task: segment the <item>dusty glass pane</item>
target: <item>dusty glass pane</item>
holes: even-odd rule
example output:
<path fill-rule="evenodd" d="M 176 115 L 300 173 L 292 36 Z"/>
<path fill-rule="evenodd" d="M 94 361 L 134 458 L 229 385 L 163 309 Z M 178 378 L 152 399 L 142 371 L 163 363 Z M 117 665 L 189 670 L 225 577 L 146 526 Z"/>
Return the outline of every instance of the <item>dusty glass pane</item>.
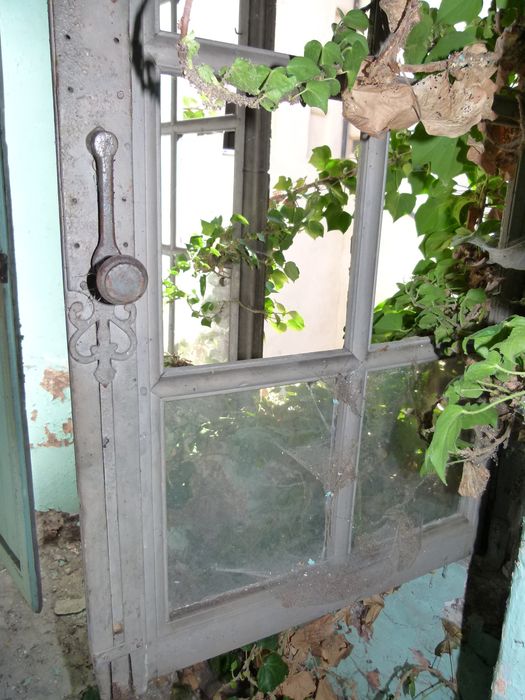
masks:
<path fill-rule="evenodd" d="M 314 237 L 303 228 L 297 233 L 291 246 L 283 251 L 286 260 L 296 265 L 300 276 L 294 281 L 287 280 L 279 292 L 271 294 L 271 299 L 289 311 L 297 312 L 304 321 L 304 327 L 298 331 L 292 325 L 284 332 L 276 329 L 270 316 L 265 326 L 264 357 L 270 357 L 343 348 L 349 280 L 351 225 L 344 234 L 339 230 L 326 230 L 326 219 L 321 219 L 324 234 Z M 328 146 L 334 159 L 347 158 L 347 134 L 343 126 L 340 103 L 331 100 L 326 115 L 320 111 L 299 105 L 282 105 L 272 116 L 272 125 L 270 159 L 270 197 L 280 205 L 284 192 L 274 189 L 281 175 L 295 182 L 304 178 L 306 188 L 320 176 L 310 161 L 314 147 Z M 350 195 L 344 208 L 351 215 L 354 211 L 354 197 Z M 325 194 L 324 184 L 318 189 L 310 187 L 307 192 Z M 300 197 L 296 207 L 304 209 L 307 203 Z M 281 317 L 286 323 L 288 316 L 282 313 Z"/>
<path fill-rule="evenodd" d="M 224 223 L 228 223 L 233 211 L 234 158 L 231 150 L 224 148 L 224 133 L 213 134 L 186 134 L 179 138 L 177 146 L 176 222 L 177 238 L 177 245 L 184 245 L 193 235 L 201 232 L 201 220 L 209 221 L 222 215 Z"/>
<path fill-rule="evenodd" d="M 366 402 L 361 435 L 357 496 L 354 515 L 354 548 L 369 555 L 382 543 L 391 541 L 390 554 L 401 562 L 417 555 L 422 525 L 456 513 L 458 507 L 457 482 L 451 473 L 447 487 L 435 476 L 421 477 L 419 471 L 422 464 L 432 418 L 432 410 L 447 383 L 456 375 L 459 365 L 454 361 L 426 363 L 425 364 L 368 373 L 366 392 Z"/>
<path fill-rule="evenodd" d="M 328 522 L 325 511 L 326 476 L 329 470 L 335 413 L 332 387 L 323 381 L 167 402 L 164 411 L 167 526 L 168 589 L 171 610 L 232 590 L 267 581 L 301 567 L 313 566 L 323 559 Z"/>

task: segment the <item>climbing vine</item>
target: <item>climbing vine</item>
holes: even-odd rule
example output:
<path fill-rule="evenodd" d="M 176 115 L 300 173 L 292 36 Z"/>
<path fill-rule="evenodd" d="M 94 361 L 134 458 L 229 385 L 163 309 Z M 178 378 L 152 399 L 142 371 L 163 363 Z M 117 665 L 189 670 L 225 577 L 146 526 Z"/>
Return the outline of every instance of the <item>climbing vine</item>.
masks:
<path fill-rule="evenodd" d="M 494 266 L 490 250 L 498 243 L 507 182 L 514 172 L 517 152 L 523 147 L 525 131 L 522 106 L 525 59 L 522 8 L 518 0 L 494 0 L 486 16 L 480 18 L 482 0 L 443 0 L 438 10 L 419 0 L 380 0 L 391 34 L 376 56 L 368 56 L 369 16 L 361 9 L 339 14 L 330 42 L 308 41 L 303 56 L 293 57 L 286 66 L 271 68 L 239 59 L 216 73 L 198 60 L 198 43 L 188 30 L 190 2 L 186 2 L 178 51 L 185 75 L 211 106 L 226 100 L 244 106 L 274 110 L 282 101 L 297 102 L 326 111 L 329 98 L 341 94 L 345 118 L 372 136 L 392 128 L 384 205 L 395 220 L 406 215 L 414 217 L 423 257 L 409 281 L 374 310 L 373 341 L 382 343 L 415 335 L 430 335 L 441 355 L 466 355 L 465 374 L 452 382 L 434 411 L 434 429 L 422 471 L 435 472 L 444 480 L 450 458 L 465 462 L 461 490 L 464 495 L 480 495 L 487 478 L 486 461 L 507 438 L 513 420 L 523 414 L 523 395 L 525 323 L 515 303 L 503 323 L 487 327 L 491 298 L 499 293 L 508 260 Z M 265 309 L 248 309 L 261 314 L 279 331 L 303 329 L 301 309 L 288 310 L 279 300 L 277 292 L 300 276 L 300 268 L 289 257 L 289 248 L 300 233 L 317 238 L 331 231 L 347 232 L 353 218 L 347 208 L 356 186 L 356 162 L 350 159 L 336 159 L 326 146 L 314 149 L 310 162 L 318 172 L 313 180 L 280 177 L 273 190 L 264 226 L 255 232 L 242 214 L 236 213 L 226 224 L 220 217 L 204 222 L 177 258 L 164 285 L 167 300 L 185 299 L 204 327 L 219 321 L 229 301 L 217 301 L 208 294 L 211 276 L 227 282 L 235 266 L 241 263 L 266 270 Z M 506 126 L 491 124 L 494 93 L 518 95 L 518 119 Z M 189 291 L 177 282 L 182 274 L 193 277 L 195 287 Z M 405 63 L 397 61 L 402 49 Z"/>

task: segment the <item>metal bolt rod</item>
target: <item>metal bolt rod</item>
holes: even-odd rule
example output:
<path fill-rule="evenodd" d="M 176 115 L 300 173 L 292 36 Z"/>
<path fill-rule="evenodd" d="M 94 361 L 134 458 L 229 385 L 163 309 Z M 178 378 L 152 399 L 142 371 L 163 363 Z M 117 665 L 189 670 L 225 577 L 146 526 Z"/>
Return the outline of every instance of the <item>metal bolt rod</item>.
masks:
<path fill-rule="evenodd" d="M 92 257 L 91 264 L 94 267 L 109 256 L 121 254 L 117 246 L 115 236 L 114 209 L 114 185 L 113 160 L 118 148 L 118 140 L 114 134 L 98 127 L 87 136 L 87 145 L 95 161 L 97 172 L 97 183 L 99 226 L 99 240 Z"/>

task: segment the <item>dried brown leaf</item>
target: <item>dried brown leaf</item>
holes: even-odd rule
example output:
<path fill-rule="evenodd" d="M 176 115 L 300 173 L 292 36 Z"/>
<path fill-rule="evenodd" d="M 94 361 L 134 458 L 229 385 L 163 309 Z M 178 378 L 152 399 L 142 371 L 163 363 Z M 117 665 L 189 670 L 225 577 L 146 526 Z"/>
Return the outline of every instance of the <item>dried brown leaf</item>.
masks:
<path fill-rule="evenodd" d="M 463 465 L 463 471 L 461 480 L 458 491 L 461 496 L 475 498 L 479 498 L 485 491 L 490 476 L 490 472 L 485 466 L 473 463 L 467 459 Z"/>
<path fill-rule="evenodd" d="M 194 691 L 199 689 L 209 681 L 211 675 L 209 665 L 205 662 L 200 662 L 184 669 L 180 673 L 180 683 L 183 685 L 188 686 Z"/>
<path fill-rule="evenodd" d="M 445 618 L 442 618 L 442 624 L 443 628 L 448 638 L 455 643 L 460 644 L 462 639 L 462 632 L 461 627 L 452 621 Z"/>
<path fill-rule="evenodd" d="M 495 116 L 492 106 L 496 85 L 490 78 L 496 69 L 495 64 L 487 59 L 486 49 L 477 44 L 464 50 L 465 67 L 451 70 L 450 75 L 456 78 L 451 84 L 448 71 L 430 75 L 413 86 L 422 123 L 428 134 L 455 137 L 468 133 L 470 128 L 484 119 L 492 120 Z"/>
<path fill-rule="evenodd" d="M 328 614 L 300 628 L 291 638 L 290 643 L 297 651 L 301 658 L 306 658 L 309 652 L 316 656 L 321 656 L 321 643 L 326 639 L 332 636 L 335 631 L 335 620 L 333 615 Z"/>
<path fill-rule="evenodd" d="M 380 689 L 381 685 L 379 670 L 375 669 L 375 670 L 371 671 L 366 674 L 367 681 L 370 687 L 374 689 Z"/>
<path fill-rule="evenodd" d="M 361 623 L 366 626 L 371 627 L 383 609 L 385 604 L 382 595 L 375 595 L 362 601 L 365 609 L 361 618 Z"/>
<path fill-rule="evenodd" d="M 351 653 L 353 646 L 349 644 L 342 634 L 335 634 L 322 642 L 321 647 L 321 656 L 328 666 L 333 667 L 337 666 L 341 660 L 347 657 Z"/>
<path fill-rule="evenodd" d="M 331 684 L 327 678 L 321 678 L 319 681 L 316 694 L 315 696 L 315 700 L 338 700 L 338 695 L 334 691 Z"/>
<path fill-rule="evenodd" d="M 388 84 L 356 84 L 351 91 L 344 91 L 343 96 L 343 114 L 346 119 L 363 132 L 373 136 L 377 136 L 389 129 L 404 129 L 416 123 L 419 119 L 417 103 L 412 87 L 407 83 L 399 81 L 393 81 Z"/>
<path fill-rule="evenodd" d="M 394 32 L 398 26 L 405 9 L 407 3 L 406 0 L 380 0 L 380 6 L 387 16 L 389 28 L 391 32 Z"/>
<path fill-rule="evenodd" d="M 278 693 L 284 696 L 291 698 L 291 700 L 304 700 L 307 698 L 312 696 L 316 689 L 316 683 L 311 673 L 305 670 L 303 670 L 288 677 L 278 688 Z"/>

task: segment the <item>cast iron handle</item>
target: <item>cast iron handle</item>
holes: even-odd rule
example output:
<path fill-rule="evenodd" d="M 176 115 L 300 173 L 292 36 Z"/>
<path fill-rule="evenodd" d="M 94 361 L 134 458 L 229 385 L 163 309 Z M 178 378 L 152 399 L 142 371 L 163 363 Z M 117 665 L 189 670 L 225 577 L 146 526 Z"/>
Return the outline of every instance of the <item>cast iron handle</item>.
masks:
<path fill-rule="evenodd" d="M 147 271 L 142 263 L 132 256 L 121 254 L 115 240 L 114 206 L 114 189 L 113 160 L 118 148 L 118 141 L 115 135 L 97 126 L 87 137 L 87 145 L 95 160 L 97 176 L 99 239 L 91 260 L 91 269 L 94 274 L 97 292 L 104 301 L 113 305 L 129 304 L 138 300 L 145 292 L 148 281 Z"/>

